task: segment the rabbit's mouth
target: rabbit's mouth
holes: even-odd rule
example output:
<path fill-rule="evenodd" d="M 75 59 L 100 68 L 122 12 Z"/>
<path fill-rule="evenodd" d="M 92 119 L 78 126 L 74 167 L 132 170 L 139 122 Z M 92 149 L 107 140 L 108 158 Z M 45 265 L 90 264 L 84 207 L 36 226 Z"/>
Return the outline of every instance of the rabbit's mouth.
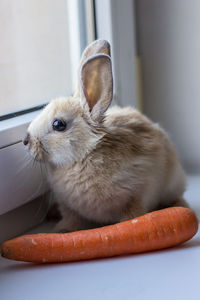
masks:
<path fill-rule="evenodd" d="M 26 148 L 29 153 L 33 159 L 37 161 L 42 162 L 46 159 L 45 158 L 48 154 L 47 150 L 46 150 L 41 142 L 38 138 L 34 137 L 32 137 L 29 141 L 29 142 L 26 146 Z"/>
<path fill-rule="evenodd" d="M 34 159 L 35 160 L 39 162 L 44 162 L 46 154 L 45 150 L 41 148 L 37 148 L 29 151 L 31 155 Z"/>

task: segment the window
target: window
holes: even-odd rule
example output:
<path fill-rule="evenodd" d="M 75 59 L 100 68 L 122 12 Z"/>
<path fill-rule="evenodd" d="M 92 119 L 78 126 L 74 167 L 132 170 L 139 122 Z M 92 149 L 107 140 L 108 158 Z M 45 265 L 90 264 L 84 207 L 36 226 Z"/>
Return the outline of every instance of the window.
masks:
<path fill-rule="evenodd" d="M 62 95 L 69 95 L 73 93 L 75 82 L 75 74 L 82 49 L 94 38 L 93 34 L 90 30 L 90 36 L 86 35 L 86 24 L 84 8 L 84 1 L 79 1 L 61 0 L 57 1 L 51 0 L 46 1 L 34 0 L 20 0 L 16 1 L 8 0 L 0 2 L 0 38 L 1 42 L 0 51 L 0 88 L 1 92 L 0 99 L 0 115 L 3 115 L 33 107 L 47 102 L 52 98 Z"/>
<path fill-rule="evenodd" d="M 76 84 L 77 71 L 81 53 L 85 46 L 94 39 L 93 0 L 60 0 L 56 1 L 52 0 L 19 0 L 15 1 L 9 0 L 0 0 L 0 88 L 1 92 L 0 97 L 0 191 L 1 195 L 0 210 L 1 215 L 37 197 L 47 189 L 47 183 L 41 179 L 41 173 L 39 165 L 33 168 L 31 163 L 26 162 L 24 149 L 21 142 L 30 121 L 39 113 L 38 109 L 53 98 L 73 94 Z"/>

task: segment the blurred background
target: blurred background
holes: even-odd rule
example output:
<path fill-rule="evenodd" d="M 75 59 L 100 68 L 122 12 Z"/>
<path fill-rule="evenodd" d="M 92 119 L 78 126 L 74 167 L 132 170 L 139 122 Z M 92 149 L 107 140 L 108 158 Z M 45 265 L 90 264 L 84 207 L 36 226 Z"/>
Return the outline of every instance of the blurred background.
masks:
<path fill-rule="evenodd" d="M 159 123 L 169 134 L 173 142 L 187 173 L 198 174 L 200 170 L 200 0 L 171 0 L 165 1 L 151 0 L 29 0 L 0 0 L 0 192 L 2 196 L 0 203 L 0 214 L 5 218 L 5 214 L 39 197 L 48 189 L 41 179 L 41 175 L 39 170 L 30 166 L 23 167 L 24 151 L 20 141 L 29 123 L 42 107 L 52 99 L 59 96 L 72 95 L 75 89 L 77 77 L 77 70 L 81 54 L 86 45 L 98 38 L 106 39 L 111 43 L 114 77 L 114 96 L 113 103 L 123 106 L 132 105 L 141 111 L 154 121 Z M 37 213 L 39 219 L 43 218 L 44 213 L 41 208 L 41 213 Z"/>
<path fill-rule="evenodd" d="M 142 0 L 137 0 L 136 5 L 137 33 L 137 45 L 138 53 L 141 57 L 142 67 L 143 91 L 143 106 L 144 112 L 155 121 L 160 123 L 169 133 L 178 151 L 182 161 L 187 171 L 192 172 L 200 172 L 200 0 L 194 0 L 190 1 L 182 0 L 170 0 L 166 1 L 152 0 L 148 1 Z"/>

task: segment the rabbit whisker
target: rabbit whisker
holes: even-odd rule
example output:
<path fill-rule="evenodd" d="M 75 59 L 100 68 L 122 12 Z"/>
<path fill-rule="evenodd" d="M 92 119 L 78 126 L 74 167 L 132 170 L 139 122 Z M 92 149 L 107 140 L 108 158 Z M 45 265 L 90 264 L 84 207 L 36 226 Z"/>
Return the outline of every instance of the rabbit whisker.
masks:
<path fill-rule="evenodd" d="M 32 160 L 28 156 L 26 153 L 26 155 L 23 159 L 23 164 L 22 165 L 17 171 L 15 175 L 15 176 L 20 174 L 27 166 L 28 168 L 28 166 L 31 162 Z M 19 164 L 21 164 L 20 161 Z"/>
<path fill-rule="evenodd" d="M 37 217 L 40 212 L 44 202 L 45 202 L 46 198 L 46 196 L 47 195 L 43 194 L 41 196 L 41 201 L 39 206 L 37 210 L 34 215 L 34 217 Z M 37 189 L 37 193 L 39 193 L 41 189 L 41 188 L 44 184 L 44 177 L 45 177 L 43 173 L 42 165 L 43 164 L 39 163 L 40 168 L 41 176 L 42 179 L 38 190 Z M 48 206 L 47 211 L 48 211 L 50 204 L 48 200 Z"/>
<path fill-rule="evenodd" d="M 47 154 L 49 154 L 47 150 L 46 150 L 41 142 L 40 141 L 40 146 L 42 150 L 43 151 Z"/>

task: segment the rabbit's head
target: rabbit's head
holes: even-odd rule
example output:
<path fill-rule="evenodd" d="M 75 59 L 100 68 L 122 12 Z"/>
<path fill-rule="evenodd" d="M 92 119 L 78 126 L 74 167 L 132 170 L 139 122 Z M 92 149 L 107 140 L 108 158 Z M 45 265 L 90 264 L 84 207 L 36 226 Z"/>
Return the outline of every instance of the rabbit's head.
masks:
<path fill-rule="evenodd" d="M 55 166 L 68 166 L 83 159 L 91 151 L 95 148 L 98 142 L 103 136 L 103 131 L 101 130 L 103 117 L 104 113 L 107 109 L 112 99 L 113 83 L 109 43 L 103 40 L 97 40 L 87 47 L 82 56 L 80 64 L 78 84 L 77 89 L 73 97 L 59 98 L 51 101 L 28 127 L 27 134 L 23 142 L 35 160 L 47 161 Z"/>

